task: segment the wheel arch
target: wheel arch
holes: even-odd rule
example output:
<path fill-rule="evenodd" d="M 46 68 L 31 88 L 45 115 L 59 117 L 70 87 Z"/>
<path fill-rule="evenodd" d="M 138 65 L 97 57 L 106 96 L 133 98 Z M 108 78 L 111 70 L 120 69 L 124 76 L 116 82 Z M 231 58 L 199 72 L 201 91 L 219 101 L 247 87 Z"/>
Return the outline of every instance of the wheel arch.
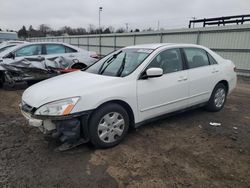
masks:
<path fill-rule="evenodd" d="M 216 85 L 220 84 L 220 83 L 224 85 L 226 87 L 226 91 L 228 94 L 229 89 L 229 85 L 228 81 L 224 80 L 219 81 Z"/>
<path fill-rule="evenodd" d="M 76 69 L 82 69 L 87 67 L 88 66 L 84 63 L 78 62 L 79 63 L 74 63 L 71 67 L 71 68 L 75 68 L 76 66 Z"/>
<path fill-rule="evenodd" d="M 120 105 L 121 106 L 127 111 L 129 118 L 130 123 L 129 125 L 132 129 L 135 125 L 135 120 L 134 113 L 130 105 L 126 102 L 122 100 L 111 100 L 106 102 L 105 102 L 98 106 L 95 110 L 96 110 L 102 107 L 103 106 L 111 103 Z"/>

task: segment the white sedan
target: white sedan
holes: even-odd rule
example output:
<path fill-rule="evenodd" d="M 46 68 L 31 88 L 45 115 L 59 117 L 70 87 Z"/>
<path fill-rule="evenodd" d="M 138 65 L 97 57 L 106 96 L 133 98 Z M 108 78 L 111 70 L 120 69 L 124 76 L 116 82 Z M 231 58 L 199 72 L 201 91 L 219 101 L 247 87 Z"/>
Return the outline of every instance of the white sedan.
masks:
<path fill-rule="evenodd" d="M 84 142 L 91 141 L 94 146 L 101 148 L 105 148 L 115 146 L 123 140 L 128 131 L 129 127 L 137 127 L 144 123 L 162 116 L 166 114 L 197 106 L 205 106 L 207 110 L 216 112 L 222 109 L 226 101 L 227 96 L 236 86 L 236 79 L 235 66 L 232 61 L 224 59 L 214 52 L 207 48 L 202 46 L 187 44 L 148 44 L 123 48 L 105 57 L 84 71 L 80 71 L 56 77 L 39 83 L 29 88 L 23 93 L 21 106 L 21 111 L 28 120 L 30 125 L 38 127 L 42 131 L 60 139 L 69 148 Z"/>

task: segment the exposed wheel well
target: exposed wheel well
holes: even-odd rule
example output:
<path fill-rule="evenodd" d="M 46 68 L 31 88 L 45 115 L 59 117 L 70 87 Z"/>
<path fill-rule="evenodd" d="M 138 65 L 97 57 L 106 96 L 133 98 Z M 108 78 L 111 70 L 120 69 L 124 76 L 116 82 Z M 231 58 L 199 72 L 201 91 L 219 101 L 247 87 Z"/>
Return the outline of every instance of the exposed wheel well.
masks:
<path fill-rule="evenodd" d="M 227 93 L 229 90 L 229 85 L 227 81 L 225 80 L 223 80 L 221 81 L 217 84 L 222 83 L 226 88 Z"/>
<path fill-rule="evenodd" d="M 130 123 L 130 127 L 133 128 L 135 124 L 134 115 L 133 111 L 129 104 L 128 104 L 125 102 L 121 100 L 111 100 L 113 101 L 109 101 L 104 103 L 100 105 L 97 109 L 102 107 L 102 106 L 106 105 L 110 103 L 113 103 L 121 105 L 127 112 L 129 116 Z"/>
<path fill-rule="evenodd" d="M 72 65 L 71 68 L 76 69 L 82 69 L 87 67 L 88 66 L 83 63 L 76 63 Z"/>

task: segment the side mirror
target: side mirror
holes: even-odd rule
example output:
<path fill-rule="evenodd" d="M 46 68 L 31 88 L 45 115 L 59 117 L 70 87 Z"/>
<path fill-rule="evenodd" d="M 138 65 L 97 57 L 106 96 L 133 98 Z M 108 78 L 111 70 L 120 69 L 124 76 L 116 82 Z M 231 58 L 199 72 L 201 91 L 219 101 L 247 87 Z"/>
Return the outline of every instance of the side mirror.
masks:
<path fill-rule="evenodd" d="M 15 59 L 15 54 L 12 52 L 11 52 L 4 57 L 5 58 L 10 58 Z"/>
<path fill-rule="evenodd" d="M 141 76 L 141 79 L 153 78 L 157 77 L 161 77 L 163 74 L 163 69 L 161 68 L 150 68 L 148 69 L 147 69 L 145 73 Z"/>
<path fill-rule="evenodd" d="M 10 53 L 10 58 L 15 59 L 15 53 L 11 52 Z"/>

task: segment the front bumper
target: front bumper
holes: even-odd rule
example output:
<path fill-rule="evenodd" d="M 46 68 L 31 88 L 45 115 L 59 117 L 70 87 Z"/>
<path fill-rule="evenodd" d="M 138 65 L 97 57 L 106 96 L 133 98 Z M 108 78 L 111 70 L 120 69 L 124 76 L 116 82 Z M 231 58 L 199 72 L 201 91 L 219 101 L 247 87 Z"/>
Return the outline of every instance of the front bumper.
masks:
<path fill-rule="evenodd" d="M 49 119 L 45 120 L 37 119 L 33 118 L 31 115 L 26 112 L 22 110 L 21 111 L 22 115 L 25 117 L 28 122 L 29 125 L 35 127 L 39 128 L 39 130 L 45 134 L 49 134 L 51 132 L 56 129 L 56 124 L 50 120 Z"/>
<path fill-rule="evenodd" d="M 93 111 L 88 111 L 76 113 L 64 116 L 39 116 L 32 114 L 34 113 L 34 109 L 32 110 L 28 110 L 21 105 L 23 104 L 20 104 L 19 107 L 22 114 L 26 119 L 27 120 L 29 125 L 35 127 L 39 128 L 41 132 L 42 132 L 45 134 L 50 134 L 51 132 L 55 132 L 58 128 L 60 124 L 65 124 L 65 122 L 69 122 L 70 120 L 75 121 L 73 120 L 78 119 L 80 121 L 83 132 L 84 130 L 84 135 L 87 136 L 88 136 L 88 125 L 87 127 L 88 118 L 90 114 Z"/>

